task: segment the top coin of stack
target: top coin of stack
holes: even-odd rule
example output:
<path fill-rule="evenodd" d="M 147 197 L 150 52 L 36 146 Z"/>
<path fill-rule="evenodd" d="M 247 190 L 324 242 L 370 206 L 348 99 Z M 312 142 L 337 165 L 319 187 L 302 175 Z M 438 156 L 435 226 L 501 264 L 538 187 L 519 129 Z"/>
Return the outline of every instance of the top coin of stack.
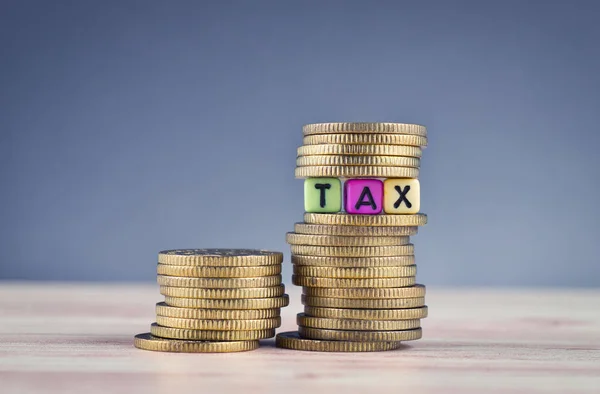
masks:
<path fill-rule="evenodd" d="M 281 280 L 282 253 L 259 250 L 225 249 L 188 249 L 161 251 L 159 255 L 157 268 L 160 291 L 165 297 L 165 301 L 156 305 L 156 323 L 152 323 L 150 333 L 135 336 L 135 347 L 148 350 L 182 352 L 230 352 L 257 349 L 260 339 L 273 337 L 281 322 L 280 309 L 288 304 L 288 298 Z"/>
<path fill-rule="evenodd" d="M 420 319 L 427 316 L 427 307 L 424 303 L 425 287 L 415 283 L 416 267 L 410 236 L 417 234 L 418 227 L 426 224 L 427 216 L 420 213 L 420 185 L 418 179 L 422 150 L 427 144 L 426 127 L 413 124 L 383 123 L 324 123 L 303 126 L 304 145 L 298 149 L 296 177 L 304 179 L 305 214 L 303 223 L 295 223 L 295 232 L 287 234 L 287 241 L 291 246 L 294 269 L 293 284 L 304 287 L 302 301 L 306 308 L 297 318 L 300 331 L 277 334 L 277 345 L 284 348 L 319 351 L 373 351 L 397 349 L 402 341 L 421 338 Z"/>

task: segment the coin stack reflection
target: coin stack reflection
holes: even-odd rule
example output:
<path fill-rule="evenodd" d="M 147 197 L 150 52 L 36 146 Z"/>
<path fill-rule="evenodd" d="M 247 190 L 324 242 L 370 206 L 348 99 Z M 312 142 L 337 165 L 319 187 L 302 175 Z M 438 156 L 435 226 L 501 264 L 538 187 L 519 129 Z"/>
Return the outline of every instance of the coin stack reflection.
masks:
<path fill-rule="evenodd" d="M 235 352 L 257 349 L 260 339 L 275 337 L 275 329 L 281 325 L 280 308 L 287 306 L 289 301 L 281 280 L 282 253 L 259 250 L 231 249 L 187 249 L 163 251 L 159 253 L 157 271 L 161 294 L 165 296 L 165 301 L 156 305 L 156 322 L 151 325 L 150 333 L 136 335 L 134 343 L 136 347 L 147 350 L 179 352 Z"/>
<path fill-rule="evenodd" d="M 304 143 L 298 150 L 296 177 L 304 179 L 304 193 L 305 209 L 304 222 L 295 224 L 293 232 L 287 234 L 287 241 L 291 246 L 293 269 L 292 283 L 303 287 L 302 301 L 305 312 L 297 315 L 298 331 L 277 334 L 277 346 L 290 349 L 320 351 L 376 351 L 399 349 L 402 342 L 422 338 L 420 319 L 426 318 L 425 287 L 416 283 L 415 247 L 409 240 L 427 220 L 426 215 L 420 213 L 420 185 L 418 179 L 422 149 L 427 145 L 426 128 L 420 125 L 389 123 L 327 123 L 307 125 L 303 127 Z"/>

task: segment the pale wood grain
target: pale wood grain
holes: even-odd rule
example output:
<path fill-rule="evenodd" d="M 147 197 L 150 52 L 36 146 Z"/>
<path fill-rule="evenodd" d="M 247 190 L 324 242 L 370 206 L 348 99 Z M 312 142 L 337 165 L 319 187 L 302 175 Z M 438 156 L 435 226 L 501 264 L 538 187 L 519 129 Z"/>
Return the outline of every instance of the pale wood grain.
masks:
<path fill-rule="evenodd" d="M 424 338 L 398 351 L 360 354 L 334 354 L 299 352 L 275 349 L 273 340 L 264 341 L 260 349 L 252 352 L 231 354 L 173 354 L 146 352 L 131 347 L 134 333 L 147 332 L 154 319 L 154 303 L 161 299 L 156 285 L 122 284 L 29 284 L 0 282 L 0 393 L 174 393 L 178 392 L 299 393 L 369 392 L 414 393 L 600 393 L 600 290 L 450 289 L 428 288 L 427 299 L 431 316 L 423 321 Z M 288 289 L 293 303 L 283 311 L 283 330 L 295 330 L 295 313 L 301 310 L 298 289 L 290 285 Z"/>

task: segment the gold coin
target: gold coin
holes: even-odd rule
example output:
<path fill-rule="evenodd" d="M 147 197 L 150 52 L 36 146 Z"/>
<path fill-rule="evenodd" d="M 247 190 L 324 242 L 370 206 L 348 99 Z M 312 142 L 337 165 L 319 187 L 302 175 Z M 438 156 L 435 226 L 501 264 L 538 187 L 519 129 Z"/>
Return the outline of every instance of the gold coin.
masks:
<path fill-rule="evenodd" d="M 418 158 L 401 156 L 364 156 L 342 155 L 314 155 L 310 156 L 298 156 L 295 164 L 300 167 L 307 166 L 376 166 L 399 167 L 409 167 L 420 168 L 420 159 Z"/>
<path fill-rule="evenodd" d="M 418 234 L 418 227 L 414 226 L 399 226 L 377 227 L 358 226 L 326 225 L 299 223 L 295 223 L 294 228 L 295 232 L 299 234 L 324 235 L 345 236 L 368 237 L 388 237 L 411 236 Z M 184 275 L 175 275 L 178 276 L 186 276 Z"/>
<path fill-rule="evenodd" d="M 428 314 L 428 309 L 426 305 L 418 308 L 398 309 L 355 309 L 333 308 L 328 308 L 305 306 L 305 314 L 315 317 L 334 319 L 364 320 L 387 321 L 400 321 L 426 318 Z M 396 328 L 390 328 L 391 331 Z M 327 327 L 318 327 L 321 328 L 329 328 Z"/>
<path fill-rule="evenodd" d="M 271 329 L 279 327 L 281 324 L 281 318 L 279 317 L 264 319 L 240 320 L 218 320 L 196 319 L 188 319 L 160 316 L 156 315 L 156 323 L 162 326 L 174 328 L 181 328 L 201 330 L 248 330 Z"/>
<path fill-rule="evenodd" d="M 262 277 L 240 278 L 206 278 L 184 277 L 169 276 L 157 275 L 157 283 L 162 286 L 195 288 L 216 289 L 223 289 L 250 288 L 271 287 L 281 284 L 282 277 L 279 275 Z"/>
<path fill-rule="evenodd" d="M 394 350 L 403 346 L 401 342 L 361 342 L 339 341 L 332 341 L 316 340 L 301 338 L 297 332 L 284 332 L 276 335 L 276 346 L 280 348 L 295 350 L 306 351 L 333 352 L 368 352 Z"/>
<path fill-rule="evenodd" d="M 190 288 L 176 287 L 160 286 L 160 293 L 166 296 L 186 298 L 228 299 L 257 298 L 279 297 L 283 295 L 285 291 L 284 285 L 278 285 L 280 286 L 257 288 L 216 289 Z"/>
<path fill-rule="evenodd" d="M 240 341 L 218 342 L 178 340 L 167 339 L 156 337 L 148 333 L 136 335 L 134 339 L 134 346 L 140 349 L 153 351 L 166 352 L 191 353 L 217 353 L 236 352 L 253 350 L 259 348 L 259 341 Z"/>
<path fill-rule="evenodd" d="M 361 155 L 400 156 L 420 158 L 422 155 L 422 149 L 419 147 L 391 145 L 361 145 L 339 144 L 322 144 L 318 145 L 303 145 L 297 149 L 297 156 L 326 155 Z"/>
<path fill-rule="evenodd" d="M 379 257 L 339 257 L 313 256 L 291 255 L 291 260 L 294 265 L 301 266 L 343 267 L 354 267 L 358 268 L 363 267 L 389 267 L 406 266 L 415 264 L 415 255 Z"/>
<path fill-rule="evenodd" d="M 252 330 L 239 330 L 235 331 L 217 330 L 201 330 L 174 328 L 161 326 L 155 323 L 151 324 L 151 334 L 156 337 L 185 340 L 218 341 L 246 341 L 270 338 L 275 336 L 276 330 L 274 329 Z"/>
<path fill-rule="evenodd" d="M 291 252 L 295 255 L 321 256 L 336 257 L 380 257 L 391 256 L 414 255 L 414 244 L 406 244 L 408 245 L 388 246 L 366 247 L 346 247 L 324 246 L 296 245 L 291 245 Z"/>
<path fill-rule="evenodd" d="M 427 136 L 426 126 L 416 124 L 379 122 L 337 122 L 333 123 L 324 123 L 308 124 L 303 127 L 303 135 L 339 133 L 356 133 L 379 134 L 402 134 L 417 135 L 425 137 Z"/>
<path fill-rule="evenodd" d="M 306 287 L 303 289 L 303 293 L 308 296 L 338 298 L 365 299 L 388 299 L 405 298 L 424 297 L 426 292 L 425 286 L 418 284 L 410 287 L 388 288 L 376 288 L 372 289 L 364 288 L 324 288 Z"/>
<path fill-rule="evenodd" d="M 279 252 L 263 250 L 243 249 L 183 249 L 181 250 L 168 250 L 159 252 L 158 260 L 159 264 L 176 265 L 207 266 L 223 267 L 244 266 L 253 266 L 276 265 L 282 263 L 283 259 L 283 254 Z"/>
<path fill-rule="evenodd" d="M 268 309 L 240 310 L 222 309 L 197 309 L 174 307 L 170 306 L 163 302 L 156 304 L 156 314 L 162 316 L 190 319 L 213 319 L 230 320 L 259 319 L 272 318 L 280 316 L 280 308 Z"/>
<path fill-rule="evenodd" d="M 185 277 L 210 278 L 244 278 L 270 276 L 281 274 L 281 264 L 266 266 L 229 267 L 190 266 L 179 266 L 175 265 L 157 264 L 157 274 L 162 275 Z"/>
<path fill-rule="evenodd" d="M 315 297 L 303 295 L 301 299 L 303 305 L 307 306 L 331 308 L 365 309 L 391 309 L 414 308 L 425 306 L 425 297 L 402 298 L 382 299 L 366 299 L 344 298 Z"/>
<path fill-rule="evenodd" d="M 374 278 L 399 278 L 412 277 L 416 275 L 416 265 L 408 265 L 410 266 L 390 267 L 356 268 L 321 267 L 311 266 L 294 266 L 293 271 L 295 275 L 310 277 L 337 278 L 371 279 Z"/>
<path fill-rule="evenodd" d="M 286 233 L 286 240 L 288 244 L 322 246 L 381 246 L 404 245 L 408 244 L 410 240 L 409 236 L 388 237 L 384 236 L 376 237 L 369 237 L 324 235 L 310 235 L 306 234 Z"/>
<path fill-rule="evenodd" d="M 388 215 L 357 215 L 341 213 L 335 214 L 309 213 L 304 213 L 304 221 L 309 224 L 339 225 L 362 226 L 424 226 L 427 222 L 427 214 L 399 215 L 390 214 Z"/>
<path fill-rule="evenodd" d="M 303 144 L 306 145 L 331 144 L 359 144 L 366 145 L 370 144 L 381 145 L 406 145 L 411 146 L 426 147 L 428 142 L 426 137 L 416 135 L 400 134 L 383 134 L 349 133 L 344 133 L 340 134 L 330 134 L 308 135 L 303 138 Z"/>
<path fill-rule="evenodd" d="M 380 331 L 340 330 L 335 330 L 315 328 L 299 326 L 298 331 L 299 335 L 305 338 L 311 339 L 324 340 L 351 341 L 362 342 L 378 342 L 407 341 L 420 339 L 422 336 L 422 328 L 417 328 L 406 330 Z"/>
<path fill-rule="evenodd" d="M 410 320 L 367 320 L 334 318 L 329 318 L 310 316 L 306 313 L 299 313 L 297 316 L 297 324 L 300 326 L 315 328 L 342 330 L 373 331 L 382 331 L 401 330 L 412 329 L 420 327 L 420 320 L 416 319 Z"/>
<path fill-rule="evenodd" d="M 253 309 L 269 309 L 286 307 L 289 303 L 289 298 L 287 294 L 285 294 L 279 297 L 263 298 L 229 299 L 209 299 L 183 298 L 168 296 L 165 297 L 165 303 L 170 306 L 185 308 L 208 309 L 246 310 Z"/>
<path fill-rule="evenodd" d="M 337 288 L 388 288 L 407 287 L 415 284 L 415 277 L 387 278 L 356 279 L 340 278 L 309 277 L 306 276 L 292 275 L 292 283 L 297 286 L 310 287 Z"/>
<path fill-rule="evenodd" d="M 297 167 L 295 170 L 295 178 L 318 177 L 336 177 L 359 178 L 371 177 L 380 178 L 418 178 L 419 174 L 419 169 L 410 167 L 380 167 L 358 166 L 343 166 L 333 167 L 315 166 Z"/>

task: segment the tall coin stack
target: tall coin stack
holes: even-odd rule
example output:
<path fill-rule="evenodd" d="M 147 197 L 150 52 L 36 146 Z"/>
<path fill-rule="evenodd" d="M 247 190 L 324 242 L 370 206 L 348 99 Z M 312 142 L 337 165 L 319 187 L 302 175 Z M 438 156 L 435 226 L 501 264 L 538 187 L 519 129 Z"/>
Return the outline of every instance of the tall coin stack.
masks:
<path fill-rule="evenodd" d="M 380 123 L 323 123 L 303 126 L 304 144 L 298 150 L 296 178 L 305 178 L 304 185 L 305 214 L 303 223 L 295 223 L 294 232 L 287 234 L 287 242 L 291 244 L 292 260 L 294 267 L 293 284 L 303 287 L 302 301 L 305 311 L 297 316 L 298 331 L 277 334 L 276 345 L 283 348 L 314 351 L 377 351 L 398 349 L 403 341 L 421 339 L 420 319 L 426 318 L 425 287 L 415 283 L 416 270 L 414 248 L 409 239 L 427 220 L 426 215 L 420 213 L 420 185 L 418 179 L 422 148 L 427 145 L 426 127 L 414 124 Z"/>
<path fill-rule="evenodd" d="M 282 253 L 260 250 L 230 249 L 187 249 L 163 251 L 159 253 L 157 270 L 160 293 L 165 296 L 165 301 L 156 305 L 156 322 L 152 324 L 150 333 L 135 335 L 134 345 L 141 349 L 157 351 L 198 353 L 211 352 L 232 352 L 252 350 L 258 348 L 260 339 L 274 337 L 276 328 L 281 325 L 280 308 L 288 305 L 289 300 L 281 280 Z"/>

